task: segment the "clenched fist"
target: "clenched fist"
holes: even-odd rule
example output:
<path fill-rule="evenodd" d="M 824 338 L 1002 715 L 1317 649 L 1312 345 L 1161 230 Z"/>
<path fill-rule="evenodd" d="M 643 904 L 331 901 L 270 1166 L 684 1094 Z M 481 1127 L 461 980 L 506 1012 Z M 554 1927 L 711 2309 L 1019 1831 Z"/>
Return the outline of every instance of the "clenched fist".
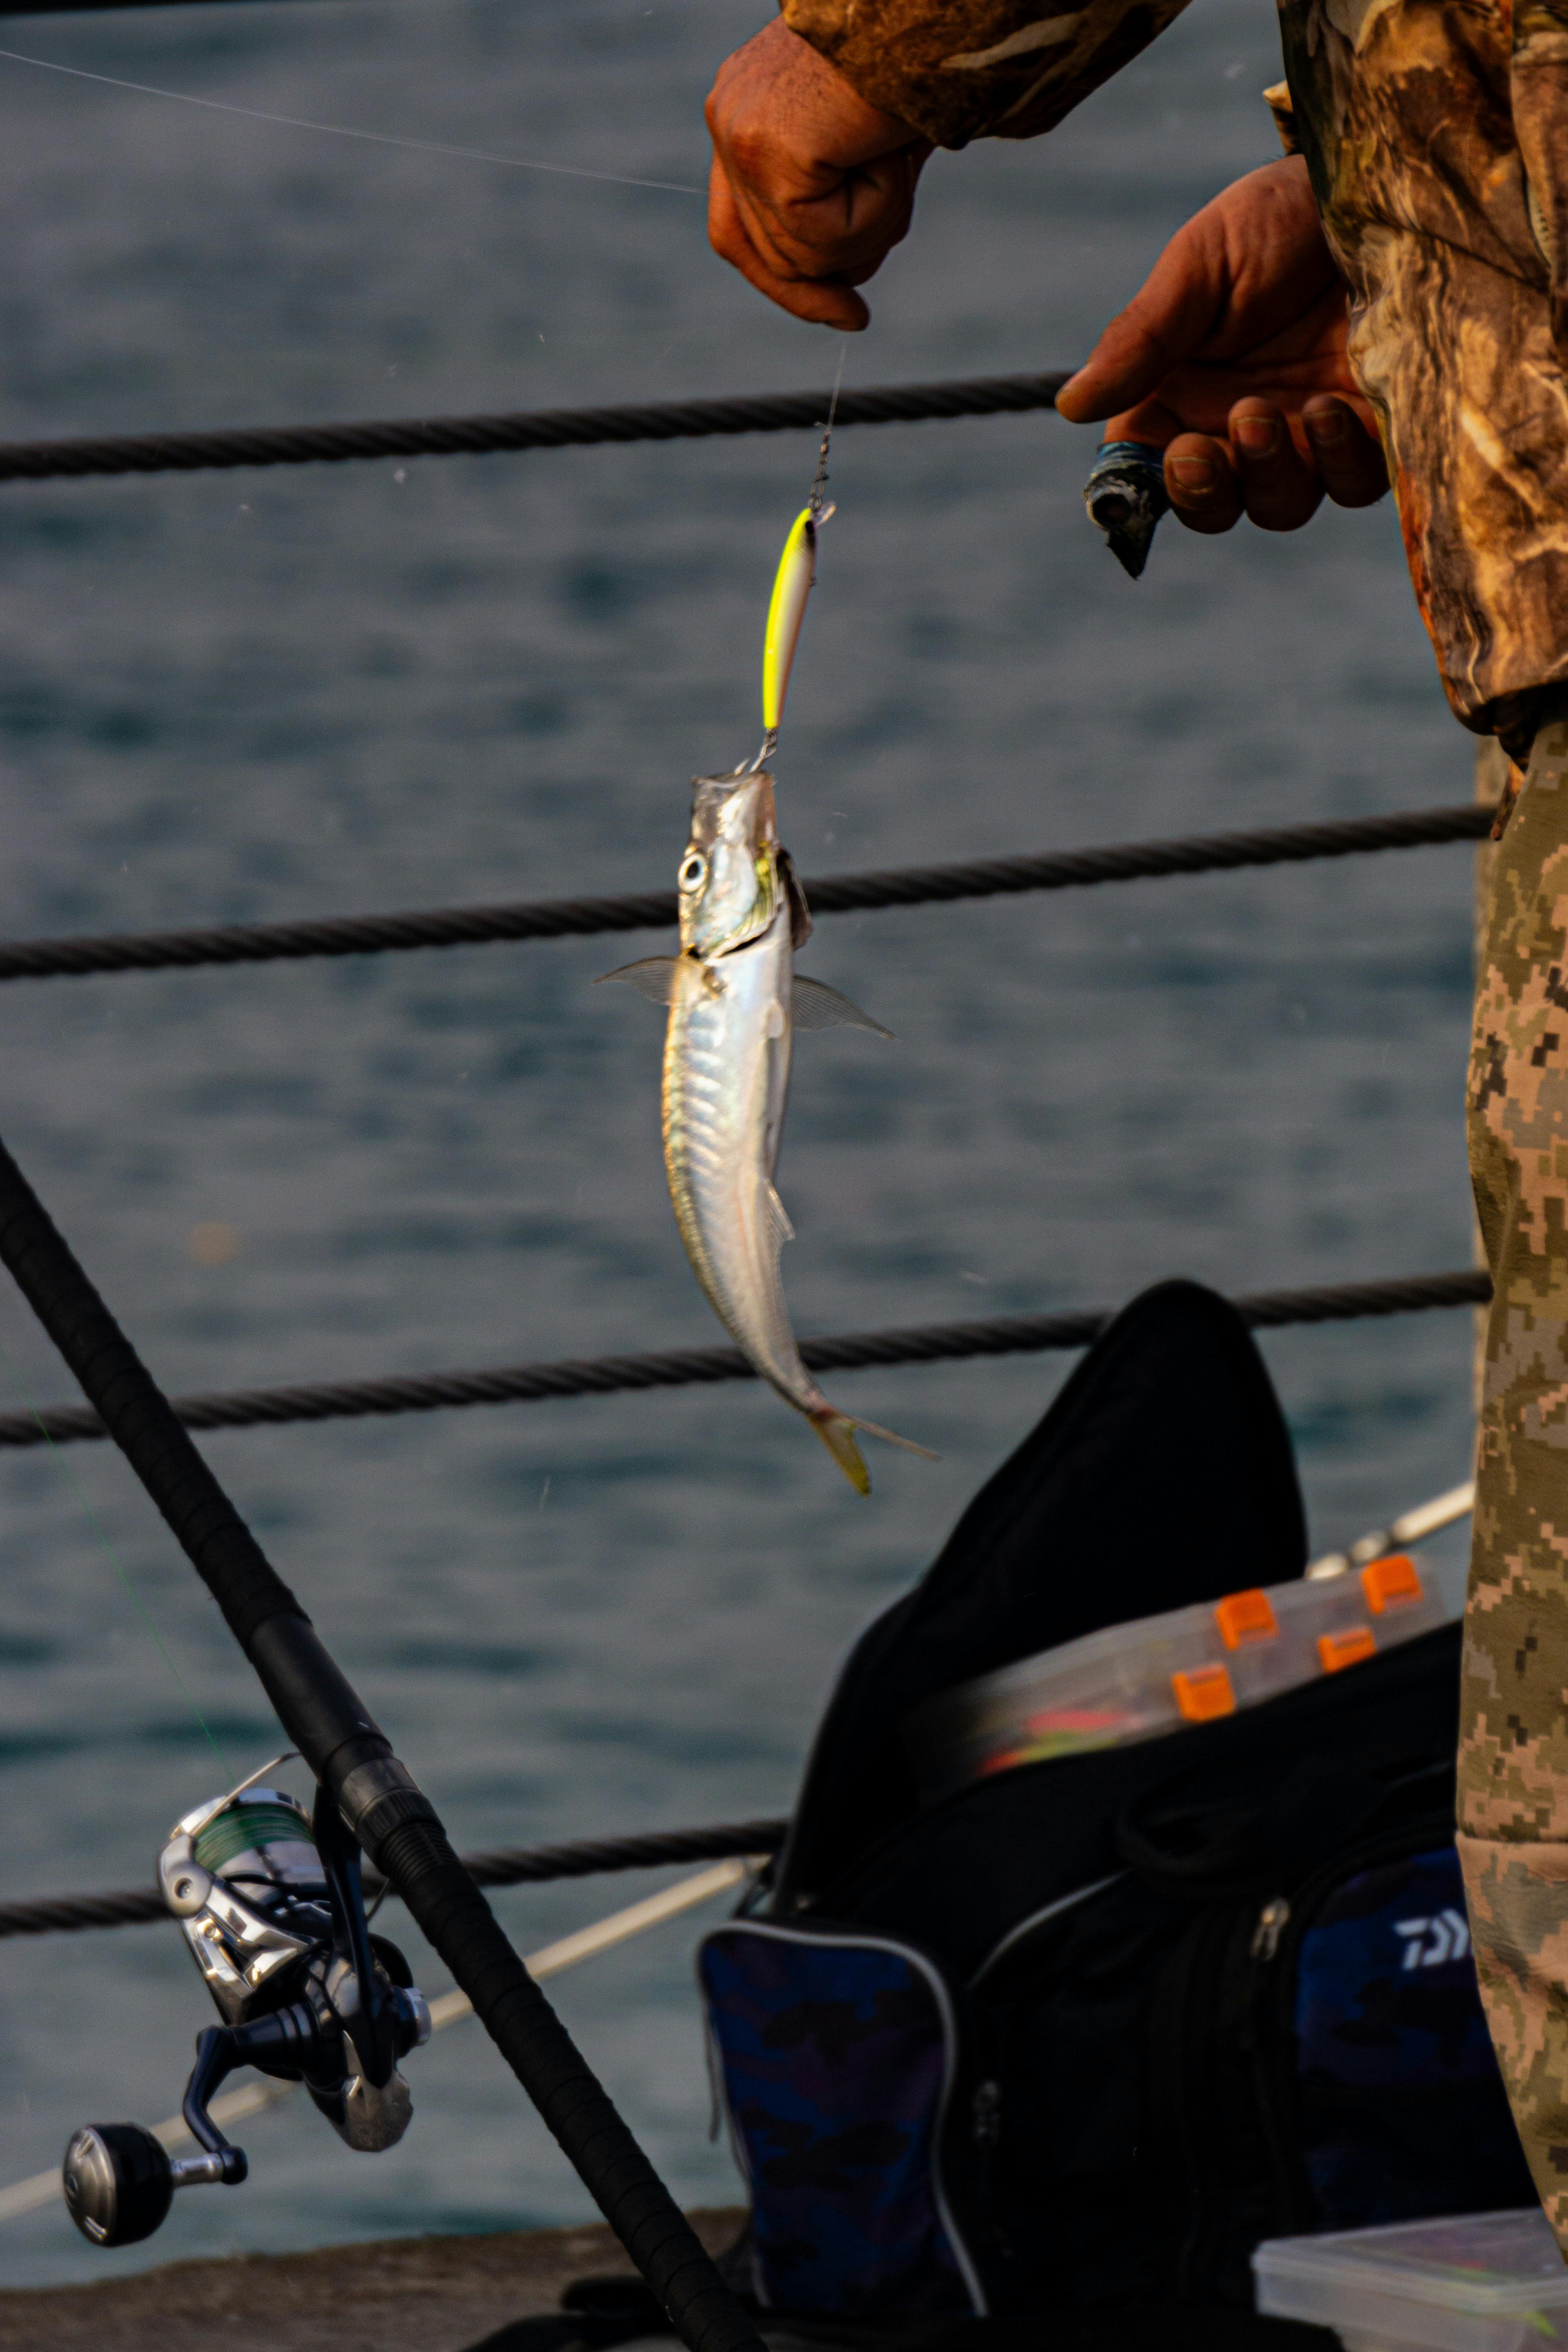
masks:
<path fill-rule="evenodd" d="M 721 66 L 705 110 L 715 154 L 710 180 L 709 231 L 715 250 L 773 301 L 804 320 L 857 331 L 868 322 L 868 307 L 853 289 L 871 277 L 910 226 L 917 179 L 932 146 L 905 122 L 868 104 L 816 51 L 777 18 Z"/>

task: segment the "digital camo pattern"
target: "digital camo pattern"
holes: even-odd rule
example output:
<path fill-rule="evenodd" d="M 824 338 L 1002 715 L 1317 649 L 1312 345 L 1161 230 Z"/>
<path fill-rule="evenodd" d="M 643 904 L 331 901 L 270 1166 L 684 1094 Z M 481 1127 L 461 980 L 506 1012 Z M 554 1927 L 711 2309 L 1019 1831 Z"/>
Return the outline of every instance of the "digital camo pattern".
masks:
<path fill-rule="evenodd" d="M 1554 719 L 1538 735 L 1521 794 L 1495 853 L 1491 908 L 1479 978 L 1468 1099 L 1472 1180 L 1494 1294 L 1487 1328 L 1473 1549 L 1461 1706 L 1459 1837 L 1482 2000 L 1536 2186 L 1561 2242 L 1568 2249 L 1568 723 Z"/>
<path fill-rule="evenodd" d="M 1453 709 L 1468 726 L 1500 732 L 1521 754 L 1534 730 L 1537 690 L 1568 676 L 1568 0 L 1279 0 L 1283 43 L 1299 145 L 1308 161 L 1331 244 L 1352 290 L 1352 362 L 1384 434 L 1412 580 Z M 1042 0 L 784 0 L 784 17 L 868 98 L 949 147 L 982 135 L 1028 137 L 1048 130 L 1175 18 L 1184 0 L 1092 0 L 1078 9 Z"/>
<path fill-rule="evenodd" d="M 751 2189 L 758 2299 L 773 2308 L 829 2314 L 969 2313 L 976 2308 L 943 2221 L 937 2184 L 938 2137 L 952 2055 L 942 2010 L 924 1971 L 896 1948 L 811 1938 L 737 1923 L 705 1938 L 698 1963 L 710 2031 L 723 2073 L 727 2104 Z"/>
<path fill-rule="evenodd" d="M 1527 2203 L 1531 2190 L 1479 1996 L 1458 1864 L 1452 1844 L 1358 1873 L 1331 1891 L 1301 1938 L 1297 1958 L 1295 2016 L 1300 2147 L 1320 2230 L 1352 2229 Z"/>

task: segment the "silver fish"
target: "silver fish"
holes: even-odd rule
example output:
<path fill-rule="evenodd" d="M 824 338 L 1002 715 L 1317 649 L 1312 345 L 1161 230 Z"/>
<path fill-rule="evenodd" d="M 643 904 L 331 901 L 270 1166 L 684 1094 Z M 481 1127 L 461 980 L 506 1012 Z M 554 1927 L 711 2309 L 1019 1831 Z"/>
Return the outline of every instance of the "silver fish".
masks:
<path fill-rule="evenodd" d="M 860 1428 L 915 1454 L 928 1450 L 830 1405 L 801 1360 L 782 1290 L 778 1256 L 794 1232 L 773 1182 L 786 1105 L 794 1030 L 850 1025 L 890 1035 L 835 990 L 794 973 L 794 952 L 811 934 L 811 919 L 787 854 L 778 843 L 772 776 L 763 770 L 695 781 L 691 835 L 678 874 L 681 945 L 679 956 L 644 959 L 602 977 L 627 983 L 669 1009 L 663 1068 L 662 1122 L 667 1176 L 679 1233 L 697 1277 L 717 1315 L 758 1374 L 806 1419 L 859 1494 L 869 1494 L 869 1475 L 854 1437 Z"/>

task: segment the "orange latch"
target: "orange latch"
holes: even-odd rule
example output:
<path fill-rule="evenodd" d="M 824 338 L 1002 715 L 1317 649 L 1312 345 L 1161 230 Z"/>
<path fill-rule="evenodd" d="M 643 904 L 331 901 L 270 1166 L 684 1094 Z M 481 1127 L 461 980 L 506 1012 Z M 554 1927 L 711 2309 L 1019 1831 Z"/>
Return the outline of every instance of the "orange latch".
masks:
<path fill-rule="evenodd" d="M 1424 1598 L 1424 1588 L 1415 1563 L 1409 1555 L 1401 1553 L 1377 1559 L 1363 1570 L 1361 1579 L 1368 1607 L 1373 1614 L 1381 1614 L 1390 1604 L 1396 1606 Z"/>
<path fill-rule="evenodd" d="M 1217 1630 L 1226 1648 L 1233 1651 L 1245 1643 L 1275 1637 L 1279 1630 L 1275 1613 L 1264 1590 L 1252 1589 L 1227 1596 L 1217 1604 L 1215 1612 Z"/>
<path fill-rule="evenodd" d="M 1325 1673 L 1335 1673 L 1375 1654 L 1376 1642 L 1371 1628 L 1356 1628 L 1341 1633 L 1327 1633 L 1319 1637 L 1316 1646 L 1321 1664 Z"/>
<path fill-rule="evenodd" d="M 1202 1722 L 1227 1716 L 1235 1712 L 1235 1697 L 1228 1672 L 1223 1664 L 1215 1664 L 1173 1674 L 1172 1688 L 1180 1714 L 1188 1721 Z"/>

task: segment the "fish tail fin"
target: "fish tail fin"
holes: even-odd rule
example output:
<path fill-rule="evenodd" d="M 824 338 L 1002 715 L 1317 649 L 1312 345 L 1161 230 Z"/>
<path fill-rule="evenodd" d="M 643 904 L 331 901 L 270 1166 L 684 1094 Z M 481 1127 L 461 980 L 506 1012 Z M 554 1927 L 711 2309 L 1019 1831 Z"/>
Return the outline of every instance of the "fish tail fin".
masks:
<path fill-rule="evenodd" d="M 909 1454 L 931 1462 L 939 1462 L 942 1457 L 935 1451 L 890 1431 L 883 1426 L 857 1418 L 853 1423 L 853 1427 L 876 1437 Z"/>
<path fill-rule="evenodd" d="M 869 1472 L 855 1439 L 857 1423 L 851 1418 L 829 1407 L 809 1414 L 810 1424 L 858 1493 L 864 1497 L 870 1495 Z"/>
<path fill-rule="evenodd" d="M 940 1458 L 935 1453 L 883 1427 L 829 1407 L 809 1415 L 812 1427 L 856 1489 L 863 1497 L 870 1495 L 870 1475 L 855 1438 L 857 1432 L 864 1431 L 906 1452 L 934 1462 Z"/>

